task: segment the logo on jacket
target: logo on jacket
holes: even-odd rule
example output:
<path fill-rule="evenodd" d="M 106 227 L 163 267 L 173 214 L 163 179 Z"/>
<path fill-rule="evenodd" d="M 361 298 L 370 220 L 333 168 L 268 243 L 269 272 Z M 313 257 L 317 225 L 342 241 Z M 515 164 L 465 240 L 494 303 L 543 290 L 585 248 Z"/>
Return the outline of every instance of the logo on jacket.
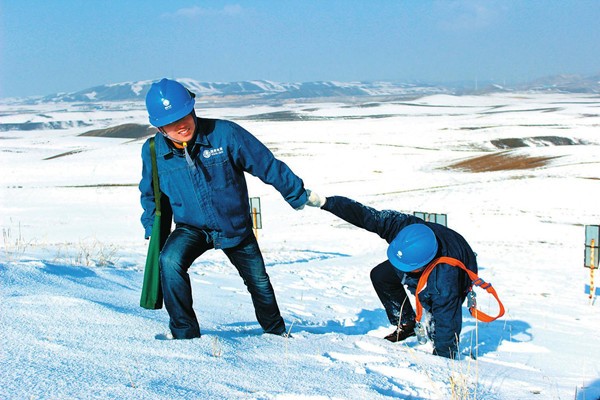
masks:
<path fill-rule="evenodd" d="M 224 153 L 224 151 L 222 147 L 218 147 L 220 148 L 211 149 L 207 149 L 203 151 L 203 157 L 208 159 L 209 158 L 212 156 L 220 155 Z"/>

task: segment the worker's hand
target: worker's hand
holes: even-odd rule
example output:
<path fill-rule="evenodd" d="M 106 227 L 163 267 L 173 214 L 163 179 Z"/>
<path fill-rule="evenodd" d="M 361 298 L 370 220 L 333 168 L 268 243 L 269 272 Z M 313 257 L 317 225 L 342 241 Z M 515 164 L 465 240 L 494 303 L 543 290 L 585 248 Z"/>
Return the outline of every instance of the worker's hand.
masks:
<path fill-rule="evenodd" d="M 314 207 L 321 207 L 325 204 L 326 200 L 326 197 L 323 197 L 312 191 L 308 189 L 307 190 L 308 200 L 306 204 L 309 206 Z"/>

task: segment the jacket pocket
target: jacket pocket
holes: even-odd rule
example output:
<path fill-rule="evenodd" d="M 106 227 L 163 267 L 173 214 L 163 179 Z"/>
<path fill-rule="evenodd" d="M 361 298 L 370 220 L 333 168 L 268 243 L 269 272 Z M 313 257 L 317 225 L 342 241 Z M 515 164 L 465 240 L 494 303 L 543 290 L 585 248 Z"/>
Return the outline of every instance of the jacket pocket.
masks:
<path fill-rule="evenodd" d="M 187 166 L 178 166 L 174 167 L 170 165 L 159 166 L 159 178 L 161 191 L 168 197 L 170 202 L 173 207 L 177 208 L 182 206 L 185 197 L 190 185 L 189 175 Z"/>
<path fill-rule="evenodd" d="M 208 185 L 215 189 L 223 189 L 233 184 L 233 173 L 231 164 L 225 154 L 209 155 L 211 153 L 206 153 L 207 150 L 202 154 L 201 159 L 202 164 L 205 168 L 206 178 Z"/>

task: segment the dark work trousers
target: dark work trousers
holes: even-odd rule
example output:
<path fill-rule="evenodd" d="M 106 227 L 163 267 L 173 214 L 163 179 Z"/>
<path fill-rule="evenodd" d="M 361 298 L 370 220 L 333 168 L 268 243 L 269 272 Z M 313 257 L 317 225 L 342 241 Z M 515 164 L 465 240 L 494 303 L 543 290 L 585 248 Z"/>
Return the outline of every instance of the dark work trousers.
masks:
<path fill-rule="evenodd" d="M 206 251 L 214 248 L 209 236 L 205 231 L 186 225 L 178 225 L 168 238 L 160 256 L 160 264 L 161 280 L 165 306 L 170 316 L 170 329 L 175 339 L 184 339 L 200 337 L 200 328 L 193 307 L 192 292 L 188 270 L 192 263 Z M 285 324 L 280 314 L 272 285 L 266 271 L 264 261 L 254 235 L 250 235 L 237 246 L 223 250 L 231 262 L 237 269 L 245 284 L 251 296 L 254 306 L 257 320 L 265 332 L 279 335 L 285 333 Z"/>
<path fill-rule="evenodd" d="M 415 313 L 407 295 L 405 288 L 402 282 L 404 274 L 396 269 L 390 262 L 386 260 L 372 269 L 370 276 L 373 285 L 376 292 L 386 311 L 388 319 L 392 325 L 405 324 L 416 319 Z"/>

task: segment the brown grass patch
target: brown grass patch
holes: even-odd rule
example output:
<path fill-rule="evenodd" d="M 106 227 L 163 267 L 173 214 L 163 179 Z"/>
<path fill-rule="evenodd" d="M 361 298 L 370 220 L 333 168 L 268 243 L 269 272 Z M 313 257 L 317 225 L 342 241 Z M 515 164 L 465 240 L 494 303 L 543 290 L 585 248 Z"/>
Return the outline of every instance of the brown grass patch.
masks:
<path fill-rule="evenodd" d="M 79 135 L 80 136 L 113 138 L 134 139 L 143 138 L 155 134 L 157 130 L 156 128 L 150 126 L 130 123 L 102 129 L 99 129 L 86 132 Z"/>
<path fill-rule="evenodd" d="M 69 156 L 75 154 L 80 153 L 84 151 L 83 149 L 78 149 L 80 150 L 74 150 L 62 153 L 52 156 L 42 159 L 45 160 L 51 160 L 62 157 Z"/>
<path fill-rule="evenodd" d="M 509 149 L 525 147 L 538 147 L 555 145 L 556 146 L 583 145 L 587 144 L 585 141 L 566 137 L 554 136 L 538 136 L 536 137 L 512 138 L 507 138 L 491 140 L 491 142 L 496 148 L 503 149 Z"/>
<path fill-rule="evenodd" d="M 472 172 L 487 172 L 507 170 L 522 170 L 538 168 L 547 165 L 549 161 L 559 157 L 534 157 L 523 155 L 515 155 L 510 152 L 500 152 L 477 157 L 455 163 L 448 166 L 448 168 L 465 170 Z"/>

